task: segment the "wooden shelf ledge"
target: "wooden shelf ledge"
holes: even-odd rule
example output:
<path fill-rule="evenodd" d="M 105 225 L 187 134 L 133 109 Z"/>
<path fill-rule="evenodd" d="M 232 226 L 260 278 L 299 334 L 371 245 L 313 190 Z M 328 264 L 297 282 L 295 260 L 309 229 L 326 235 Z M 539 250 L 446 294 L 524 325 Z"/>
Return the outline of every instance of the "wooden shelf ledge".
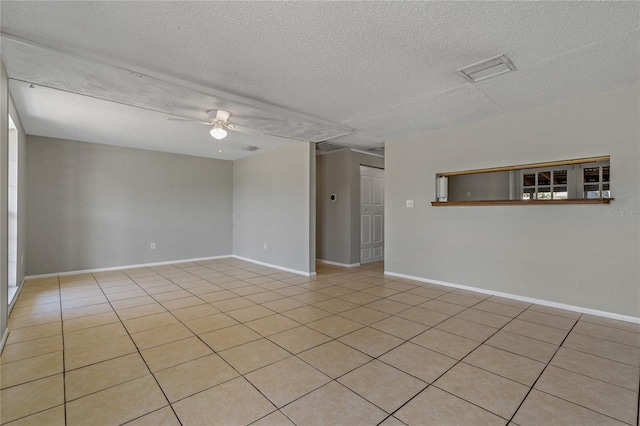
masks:
<path fill-rule="evenodd" d="M 467 201 L 431 202 L 432 206 L 440 207 L 457 206 L 492 206 L 515 205 L 551 205 L 560 204 L 564 205 L 569 204 L 609 204 L 614 198 L 603 198 L 601 199 L 574 199 L 552 200 L 497 200 Z"/>

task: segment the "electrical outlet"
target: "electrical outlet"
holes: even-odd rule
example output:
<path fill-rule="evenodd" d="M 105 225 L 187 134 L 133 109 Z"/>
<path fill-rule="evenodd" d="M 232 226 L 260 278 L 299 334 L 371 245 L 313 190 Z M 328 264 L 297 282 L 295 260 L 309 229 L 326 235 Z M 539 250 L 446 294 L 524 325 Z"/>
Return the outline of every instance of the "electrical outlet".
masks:
<path fill-rule="evenodd" d="M 25 264 L 24 263 L 24 255 L 21 255 L 20 262 L 21 265 Z"/>
<path fill-rule="evenodd" d="M 267 243 L 265 242 L 263 246 L 264 250 L 267 250 Z"/>
<path fill-rule="evenodd" d="M 155 242 L 151 242 L 150 245 L 150 249 L 155 250 L 156 248 L 156 244 Z"/>
<path fill-rule="evenodd" d="M 413 208 L 414 206 L 414 200 L 407 200 L 406 203 L 406 207 L 409 208 Z"/>

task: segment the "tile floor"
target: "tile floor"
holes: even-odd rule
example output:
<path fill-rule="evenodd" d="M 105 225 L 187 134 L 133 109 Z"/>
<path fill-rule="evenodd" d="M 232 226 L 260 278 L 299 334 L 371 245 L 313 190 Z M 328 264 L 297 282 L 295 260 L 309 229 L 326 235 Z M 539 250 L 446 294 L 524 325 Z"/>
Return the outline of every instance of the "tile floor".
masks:
<path fill-rule="evenodd" d="M 476 293 L 384 276 L 381 263 L 350 269 L 319 265 L 317 277 L 303 277 L 233 259 L 39 279 L 27 282 L 9 319 L 10 334 L 1 358 L 1 423 L 11 425 L 249 425 L 449 425 L 508 425 L 637 425 L 640 354 L 640 326 Z"/>

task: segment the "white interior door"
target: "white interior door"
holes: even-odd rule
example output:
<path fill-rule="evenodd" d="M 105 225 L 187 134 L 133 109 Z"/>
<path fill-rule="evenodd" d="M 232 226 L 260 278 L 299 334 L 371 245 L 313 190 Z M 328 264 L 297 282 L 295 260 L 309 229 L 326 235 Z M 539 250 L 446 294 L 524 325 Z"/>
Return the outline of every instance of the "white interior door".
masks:
<path fill-rule="evenodd" d="M 360 209 L 361 217 L 361 247 L 360 245 L 361 256 L 360 263 L 362 264 L 384 260 L 384 170 L 364 166 L 360 166 L 360 201 L 361 205 Z"/>

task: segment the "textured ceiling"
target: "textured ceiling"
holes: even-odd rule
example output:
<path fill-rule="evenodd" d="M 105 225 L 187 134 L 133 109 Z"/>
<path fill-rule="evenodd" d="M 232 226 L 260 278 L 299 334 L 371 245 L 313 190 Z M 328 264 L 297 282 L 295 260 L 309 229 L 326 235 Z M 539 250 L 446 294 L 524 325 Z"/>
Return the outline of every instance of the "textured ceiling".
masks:
<path fill-rule="evenodd" d="M 407 135 L 570 100 L 638 84 L 640 60 L 640 3 L 634 2 L 24 2 L 2 1 L 1 21 L 3 36 L 1 53 L 11 79 L 10 89 L 28 133 L 220 158 L 235 159 L 251 154 L 237 147 L 255 146 L 266 150 L 292 141 L 263 134 L 268 133 L 304 140 L 321 140 L 366 149 Z M 250 133 L 233 132 L 224 140 L 221 154 L 204 126 L 166 120 L 171 114 L 205 120 L 206 110 L 224 106 Z M 472 85 L 456 73 L 457 69 L 504 52 L 518 68 L 516 72 Z"/>

